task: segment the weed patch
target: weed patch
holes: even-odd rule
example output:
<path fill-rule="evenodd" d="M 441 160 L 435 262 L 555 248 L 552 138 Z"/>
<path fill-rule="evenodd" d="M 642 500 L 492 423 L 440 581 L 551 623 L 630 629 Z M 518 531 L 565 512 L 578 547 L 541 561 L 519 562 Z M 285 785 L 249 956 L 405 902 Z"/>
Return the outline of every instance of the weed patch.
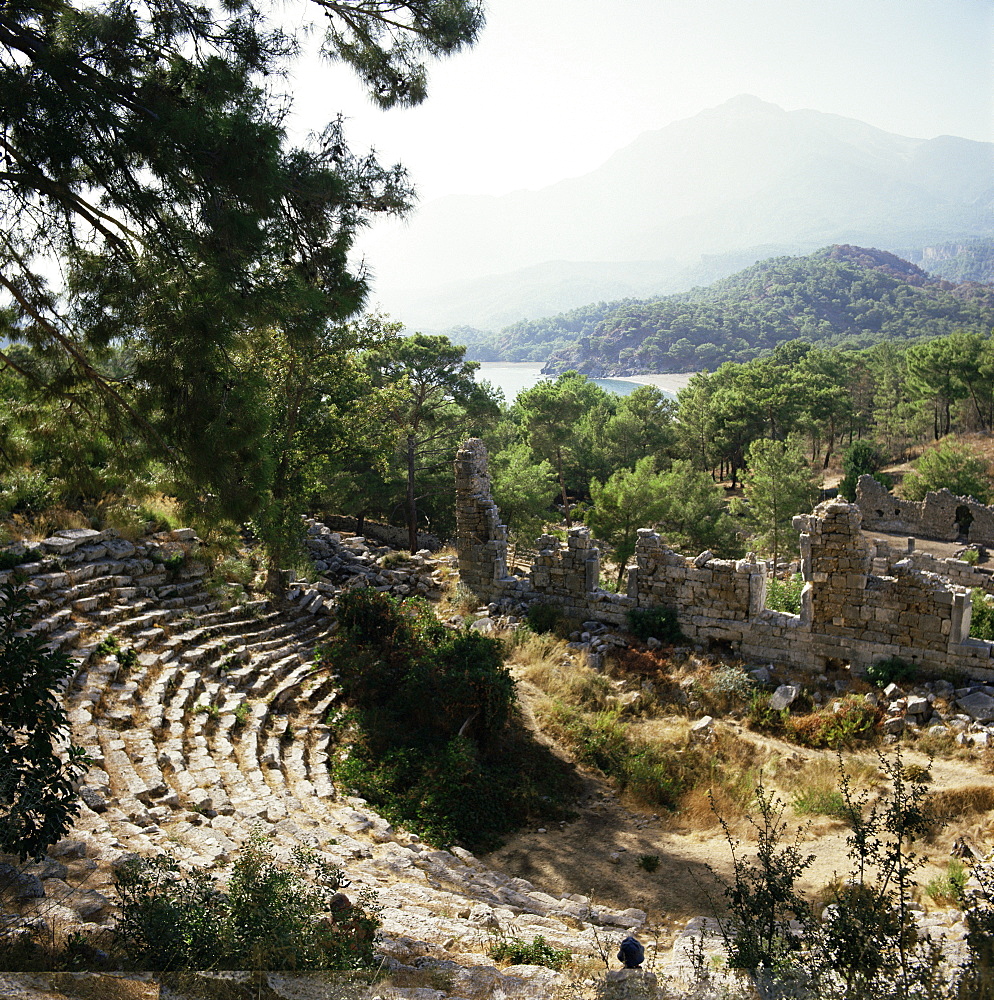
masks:
<path fill-rule="evenodd" d="M 506 962 L 512 965 L 540 965 L 556 970 L 562 969 L 569 964 L 572 958 L 571 952 L 565 949 L 558 949 L 551 945 L 541 936 L 535 936 L 530 944 L 519 938 L 511 938 L 496 942 L 489 950 L 489 955 L 497 961 Z"/>

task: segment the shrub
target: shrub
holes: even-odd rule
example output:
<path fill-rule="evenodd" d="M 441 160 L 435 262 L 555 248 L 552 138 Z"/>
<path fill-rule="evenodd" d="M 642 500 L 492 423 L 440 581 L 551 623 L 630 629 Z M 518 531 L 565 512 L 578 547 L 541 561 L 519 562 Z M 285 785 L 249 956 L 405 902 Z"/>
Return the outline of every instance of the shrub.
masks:
<path fill-rule="evenodd" d="M 108 635 L 95 647 L 94 652 L 97 656 L 107 656 L 117 654 L 120 648 L 117 637 L 113 635 Z"/>
<path fill-rule="evenodd" d="M 28 562 L 33 561 L 36 557 L 35 553 L 30 550 L 26 550 L 20 553 L 12 550 L 0 551 L 0 571 L 9 570 Z"/>
<path fill-rule="evenodd" d="M 972 606 L 972 614 L 970 632 L 971 637 L 990 641 L 994 640 L 994 604 L 983 590 L 978 588 L 971 590 Z"/>
<path fill-rule="evenodd" d="M 963 561 L 972 566 L 978 565 L 980 558 L 980 553 L 979 549 L 971 547 L 966 549 L 960 554 L 959 558 Z"/>
<path fill-rule="evenodd" d="M 876 727 L 883 715 L 880 709 L 867 703 L 859 696 L 846 696 L 834 710 L 827 709 L 797 717 L 789 717 L 784 724 L 785 734 L 799 744 L 810 747 L 835 749 L 850 748 L 858 742 L 871 741 L 876 735 Z"/>
<path fill-rule="evenodd" d="M 348 884 L 342 872 L 322 863 L 311 851 L 295 850 L 292 865 L 279 864 L 266 843 L 257 835 L 245 846 L 235 864 L 227 892 L 223 891 L 206 871 L 195 869 L 188 875 L 181 874 L 177 860 L 167 854 L 155 858 L 130 860 L 118 869 L 115 884 L 121 903 L 116 933 L 118 943 L 133 967 L 158 971 L 186 969 L 356 969 L 370 966 L 377 919 L 371 893 L 364 890 L 350 907 L 337 908 L 332 904 L 335 893 Z"/>
<path fill-rule="evenodd" d="M 892 477 L 876 472 L 883 463 L 883 458 L 875 447 L 865 440 L 858 440 L 849 445 L 844 452 L 842 464 L 845 475 L 838 487 L 840 494 L 850 502 L 855 502 L 856 490 L 860 476 L 864 474 L 872 474 L 877 481 L 888 490 L 892 485 Z"/>
<path fill-rule="evenodd" d="M 763 995 L 813 997 L 891 998 L 956 996 L 956 986 L 944 979 L 939 948 L 919 938 L 911 905 L 916 886 L 913 873 L 924 863 L 913 845 L 929 834 L 931 824 L 921 783 L 905 783 L 900 757 L 880 760 L 891 787 L 871 801 L 866 793 L 854 795 L 840 762 L 839 792 L 854 827 L 847 841 L 854 873 L 836 882 L 824 920 L 816 920 L 813 906 L 798 890 L 798 880 L 815 859 L 800 852 L 803 829 L 788 841 L 783 802 L 758 789 L 757 850 L 754 863 L 741 856 L 740 845 L 722 823 L 732 857 L 732 880 L 725 880 L 712 871 L 722 884 L 730 915 L 720 920 L 731 967 L 750 970 Z M 991 926 L 982 917 L 977 923 L 984 932 Z M 958 996 L 980 996 L 969 991 Z"/>
<path fill-rule="evenodd" d="M 772 693 L 767 691 L 756 691 L 750 699 L 748 706 L 746 717 L 747 724 L 752 728 L 760 730 L 775 732 L 781 732 L 789 715 L 789 709 L 773 709 L 770 705 Z"/>
<path fill-rule="evenodd" d="M 799 614 L 801 607 L 801 595 L 804 585 L 803 577 L 798 572 L 785 581 L 774 577 L 769 580 L 767 586 L 766 607 L 771 610 L 793 614 Z"/>
<path fill-rule="evenodd" d="M 918 459 L 916 471 L 909 472 L 904 478 L 902 485 L 903 496 L 910 500 L 923 500 L 928 492 L 947 488 L 956 496 L 970 496 L 985 505 L 989 500 L 990 484 L 985 461 L 965 446 L 946 441 L 926 452 Z"/>
<path fill-rule="evenodd" d="M 489 956 L 498 961 L 506 961 L 513 965 L 542 965 L 554 970 L 560 970 L 570 963 L 572 955 L 569 950 L 556 948 L 549 944 L 543 936 L 535 936 L 530 944 L 519 938 L 512 938 L 496 942 L 489 950 Z"/>
<path fill-rule="evenodd" d="M 134 669 L 138 662 L 138 653 L 136 649 L 132 648 L 117 651 L 117 659 L 120 667 L 127 671 Z"/>
<path fill-rule="evenodd" d="M 322 663 L 336 673 L 351 710 L 335 723 L 341 741 L 349 744 L 330 760 L 335 781 L 375 803 L 392 822 L 406 824 L 431 843 L 446 845 L 459 841 L 488 849 L 498 845 L 500 836 L 522 824 L 532 812 L 557 812 L 555 801 L 568 783 L 563 765 L 514 725 L 514 682 L 503 663 L 502 642 L 471 630 L 455 630 L 442 625 L 424 600 L 400 601 L 372 590 L 357 590 L 341 595 L 339 606 L 340 631 L 322 653 Z"/>
<path fill-rule="evenodd" d="M 664 605 L 646 608 L 631 608 L 626 615 L 629 631 L 638 638 L 644 641 L 650 638 L 655 638 L 665 645 L 676 644 L 683 639 L 675 610 Z"/>
<path fill-rule="evenodd" d="M 713 669 L 702 670 L 692 687 L 692 691 L 704 705 L 706 711 L 718 714 L 724 714 L 744 705 L 749 704 L 755 688 L 756 681 L 739 664 L 723 664 Z"/>
<path fill-rule="evenodd" d="M 525 617 L 528 627 L 533 631 L 540 634 L 562 632 L 564 628 L 564 616 L 562 610 L 557 604 L 537 601 L 529 605 Z"/>
<path fill-rule="evenodd" d="M 36 606 L 27 592 L 10 582 L 0 586 L 0 774 L 0 851 L 17 855 L 22 861 L 30 856 L 40 857 L 46 849 L 66 835 L 79 809 L 76 784 L 87 769 L 88 761 L 84 749 L 69 742 L 71 726 L 59 691 L 74 670 L 73 660 L 65 653 L 47 649 L 48 635 L 32 632 Z"/>
<path fill-rule="evenodd" d="M 638 856 L 637 863 L 639 868 L 649 873 L 652 873 L 658 870 L 660 863 L 660 857 L 657 855 L 646 854 Z"/>
<path fill-rule="evenodd" d="M 871 663 L 866 671 L 866 679 L 883 689 L 891 683 L 904 683 L 912 681 L 915 677 L 917 672 L 914 665 L 898 657 L 891 657 Z"/>

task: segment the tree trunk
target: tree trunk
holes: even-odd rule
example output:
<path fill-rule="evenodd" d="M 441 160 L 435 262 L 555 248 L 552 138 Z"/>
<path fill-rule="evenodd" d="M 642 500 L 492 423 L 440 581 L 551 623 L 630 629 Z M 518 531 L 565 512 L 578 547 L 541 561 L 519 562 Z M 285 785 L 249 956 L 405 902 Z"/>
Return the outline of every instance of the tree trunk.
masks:
<path fill-rule="evenodd" d="M 407 510 L 408 544 L 411 554 L 415 554 L 418 549 L 417 515 L 415 485 L 416 440 L 413 434 L 408 434 L 407 439 Z"/>
<path fill-rule="evenodd" d="M 363 531 L 365 516 L 365 512 L 360 512 L 356 517 L 356 535 L 362 535 Z"/>

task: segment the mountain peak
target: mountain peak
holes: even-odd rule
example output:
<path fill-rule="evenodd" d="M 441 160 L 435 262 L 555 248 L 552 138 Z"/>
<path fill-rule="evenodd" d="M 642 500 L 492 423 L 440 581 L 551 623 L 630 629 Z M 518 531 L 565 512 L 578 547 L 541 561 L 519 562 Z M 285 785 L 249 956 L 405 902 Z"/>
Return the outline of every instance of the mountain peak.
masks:
<path fill-rule="evenodd" d="M 778 105 L 763 100 L 755 95 L 741 94 L 726 101 L 721 104 L 709 109 L 708 112 L 729 112 L 737 114 L 751 114 L 760 113 L 769 114 L 773 113 L 784 114 L 784 109 Z"/>

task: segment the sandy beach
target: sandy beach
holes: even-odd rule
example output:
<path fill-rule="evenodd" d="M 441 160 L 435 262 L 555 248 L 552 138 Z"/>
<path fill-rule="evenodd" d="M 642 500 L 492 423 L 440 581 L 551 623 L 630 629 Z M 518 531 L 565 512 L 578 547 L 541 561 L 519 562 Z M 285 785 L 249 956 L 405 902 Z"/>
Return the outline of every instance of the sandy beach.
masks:
<path fill-rule="evenodd" d="M 695 373 L 662 373 L 658 374 L 630 375 L 623 376 L 625 380 L 645 385 L 651 385 L 663 390 L 674 394 L 687 385 Z"/>

